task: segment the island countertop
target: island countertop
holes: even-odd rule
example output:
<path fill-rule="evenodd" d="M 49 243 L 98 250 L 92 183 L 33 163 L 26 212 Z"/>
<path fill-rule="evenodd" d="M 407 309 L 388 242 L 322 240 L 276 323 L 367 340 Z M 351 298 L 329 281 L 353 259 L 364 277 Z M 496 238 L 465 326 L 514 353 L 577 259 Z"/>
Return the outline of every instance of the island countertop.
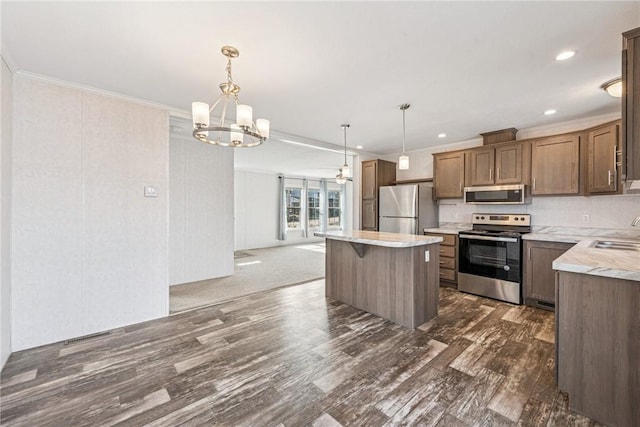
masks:
<path fill-rule="evenodd" d="M 369 231 L 357 230 L 339 231 L 315 232 L 315 236 L 355 243 L 387 247 L 392 247 L 397 248 L 423 246 L 443 242 L 442 237 L 437 236 L 419 235 Z"/>

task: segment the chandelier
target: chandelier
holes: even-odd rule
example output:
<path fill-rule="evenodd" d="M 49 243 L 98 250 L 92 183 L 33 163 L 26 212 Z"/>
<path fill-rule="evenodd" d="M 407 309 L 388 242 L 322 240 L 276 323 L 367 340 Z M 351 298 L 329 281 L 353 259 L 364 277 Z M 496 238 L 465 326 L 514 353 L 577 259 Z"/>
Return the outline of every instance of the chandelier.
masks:
<path fill-rule="evenodd" d="M 406 132 L 405 127 L 405 114 L 406 110 L 410 107 L 410 104 L 403 104 L 398 107 L 402 110 L 403 118 L 403 131 L 402 154 L 399 158 L 398 169 L 401 170 L 409 170 L 409 158 L 406 154 L 405 149 L 405 136 Z"/>
<path fill-rule="evenodd" d="M 269 136 L 270 121 L 265 119 L 258 119 L 253 123 L 253 110 L 251 106 L 239 104 L 238 95 L 241 87 L 233 82 L 231 71 L 231 59 L 239 57 L 239 51 L 233 46 L 223 46 L 220 52 L 228 58 L 226 69 L 227 73 L 227 81 L 220 84 L 219 87 L 222 93 L 212 106 L 204 102 L 192 102 L 193 126 L 193 136 L 201 142 L 229 147 L 252 147 L 262 144 Z M 230 103 L 235 105 L 236 115 L 236 122 L 232 123 L 227 117 Z M 220 120 L 210 120 L 212 115 Z M 220 106 L 219 112 L 214 111 Z"/>
<path fill-rule="evenodd" d="M 336 183 L 341 185 L 346 183 L 348 179 L 351 175 L 351 172 L 347 162 L 347 149 L 346 134 L 346 130 L 351 126 L 348 124 L 342 124 L 341 126 L 344 131 L 344 164 L 340 170 L 340 171 L 336 177 Z"/>

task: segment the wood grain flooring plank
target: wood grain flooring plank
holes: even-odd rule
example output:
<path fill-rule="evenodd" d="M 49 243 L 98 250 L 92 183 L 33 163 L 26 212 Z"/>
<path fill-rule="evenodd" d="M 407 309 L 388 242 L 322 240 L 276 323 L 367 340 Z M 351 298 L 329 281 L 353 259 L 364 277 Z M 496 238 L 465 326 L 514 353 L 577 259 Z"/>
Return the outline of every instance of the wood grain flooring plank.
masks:
<path fill-rule="evenodd" d="M 598 425 L 594 422 L 568 410 L 567 397 L 556 388 L 554 380 L 553 313 L 531 307 L 517 306 L 461 293 L 447 287 L 440 290 L 440 315 L 413 331 L 352 307 L 324 297 L 324 282 L 316 282 L 267 292 L 114 330 L 110 335 L 67 345 L 57 343 L 12 354 L 0 375 L 0 425 L 5 426 L 170 426 L 215 425 L 226 426 L 299 426 L 337 423 L 342 426 L 413 425 L 417 426 L 544 425 Z"/>

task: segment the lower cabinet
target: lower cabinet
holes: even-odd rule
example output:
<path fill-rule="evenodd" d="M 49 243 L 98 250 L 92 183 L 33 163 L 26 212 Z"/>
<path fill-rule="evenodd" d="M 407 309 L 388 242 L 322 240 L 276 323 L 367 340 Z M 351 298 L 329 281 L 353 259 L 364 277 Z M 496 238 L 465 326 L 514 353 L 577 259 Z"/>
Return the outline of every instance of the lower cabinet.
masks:
<path fill-rule="evenodd" d="M 523 247 L 523 275 L 524 281 L 525 303 L 540 308 L 553 310 L 555 306 L 555 273 L 552 267 L 552 262 L 572 247 L 575 243 L 567 243 L 525 240 Z"/>
<path fill-rule="evenodd" d="M 440 285 L 457 288 L 458 246 L 458 236 L 454 234 L 430 233 L 423 233 L 426 235 L 430 235 L 442 237 L 444 239 L 440 244 L 439 259 L 439 267 Z"/>

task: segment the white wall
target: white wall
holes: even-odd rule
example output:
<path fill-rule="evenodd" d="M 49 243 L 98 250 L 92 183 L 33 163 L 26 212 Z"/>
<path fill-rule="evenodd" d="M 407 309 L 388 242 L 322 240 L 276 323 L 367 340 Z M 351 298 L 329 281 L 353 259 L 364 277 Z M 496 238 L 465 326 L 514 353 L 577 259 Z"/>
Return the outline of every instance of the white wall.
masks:
<path fill-rule="evenodd" d="M 273 174 L 244 171 L 235 171 L 235 249 L 239 250 L 279 246 L 323 241 L 323 239 L 315 237 L 310 233 L 305 239 L 300 231 L 288 231 L 286 240 L 282 241 L 278 239 L 279 203 L 280 198 L 279 191 L 279 180 L 277 174 Z M 344 228 L 351 229 L 352 223 L 353 188 L 350 182 L 347 186 L 346 197 L 347 220 Z"/>
<path fill-rule="evenodd" d="M 14 79 L 14 107 L 12 265 L 12 346 L 14 351 L 168 315 L 168 115 L 165 111 L 139 104 L 27 78 L 16 75 Z M 158 198 L 144 198 L 144 186 L 154 186 L 158 191 Z"/>
<path fill-rule="evenodd" d="M 11 352 L 11 267 L 10 263 L 11 227 L 11 197 L 12 181 L 11 176 L 13 101 L 13 76 L 3 59 L 0 59 L 0 74 L 1 78 L 0 95 L 0 114 L 1 120 L 0 143 L 0 254 L 0 371 L 6 362 Z"/>
<path fill-rule="evenodd" d="M 233 173 L 234 149 L 204 144 L 192 138 L 172 137 L 170 141 L 169 175 L 170 187 L 170 262 L 169 269 L 171 285 L 179 284 L 230 275 L 234 273 L 234 233 L 233 216 L 234 178 Z"/>

